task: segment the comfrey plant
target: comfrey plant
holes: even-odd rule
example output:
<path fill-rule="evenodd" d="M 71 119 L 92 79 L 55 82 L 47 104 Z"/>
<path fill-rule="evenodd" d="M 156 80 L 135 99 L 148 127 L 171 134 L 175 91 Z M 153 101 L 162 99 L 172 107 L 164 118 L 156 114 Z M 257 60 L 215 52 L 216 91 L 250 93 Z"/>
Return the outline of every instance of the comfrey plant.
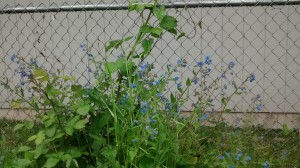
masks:
<path fill-rule="evenodd" d="M 15 88 L 10 87 L 7 81 L 2 83 L 5 87 L 15 93 L 21 98 L 13 102 L 13 107 L 35 110 L 37 112 L 36 121 L 29 121 L 15 126 L 15 131 L 24 128 L 31 129 L 35 126 L 38 131 L 29 136 L 26 144 L 22 144 L 14 150 L 16 158 L 5 162 L 6 167 L 139 167 L 143 168 L 154 167 L 167 167 L 196 166 L 200 162 L 199 158 L 200 152 L 195 150 L 193 145 L 198 141 L 195 131 L 201 127 L 200 123 L 209 118 L 209 114 L 205 113 L 209 109 L 213 109 L 214 93 L 220 86 L 220 81 L 233 71 L 235 63 L 231 62 L 225 67 L 223 73 L 209 84 L 206 79 L 212 71 L 211 65 L 213 61 L 211 56 L 204 57 L 204 61 L 196 62 L 192 78 L 188 78 L 185 83 L 181 83 L 180 77 L 176 76 L 179 67 L 186 67 L 188 62 L 184 59 L 179 59 L 176 65 L 167 65 L 167 70 L 161 77 L 151 73 L 155 65 L 145 62 L 145 60 L 152 50 L 156 42 L 166 33 L 171 33 L 178 39 L 184 36 L 177 28 L 177 19 L 167 14 L 164 6 L 159 6 L 157 0 L 152 4 L 146 4 L 130 3 L 129 12 L 134 11 L 141 13 L 148 12 L 136 36 L 130 36 L 109 42 L 105 49 L 107 53 L 114 50 L 123 52 L 115 62 L 97 62 L 94 57 L 84 43 L 80 44 L 80 48 L 87 55 L 89 62 L 94 64 L 95 69 L 88 67 L 88 72 L 93 74 L 96 80 L 95 84 L 79 85 L 74 77 L 60 75 L 60 72 L 50 73 L 38 64 L 33 58 L 29 63 L 15 55 L 11 55 L 11 60 L 20 66 L 16 72 L 21 76 L 20 84 Z M 244 84 L 255 80 L 254 74 L 250 74 L 248 78 L 239 86 L 235 83 L 231 83 L 234 89 L 233 93 L 227 96 L 223 94 L 221 99 L 223 112 L 230 112 L 227 106 L 233 95 L 240 94 L 244 91 Z M 191 92 L 190 85 L 198 85 L 201 91 L 195 91 L 197 102 L 189 116 L 183 116 L 181 112 Z M 170 82 L 175 82 L 178 91 L 170 93 L 165 90 Z M 128 52 L 123 45 L 127 41 L 131 46 Z M 220 116 L 211 121 L 217 125 L 221 120 Z M 149 19 L 156 19 L 158 24 L 150 24 Z M 137 50 L 141 46 L 142 51 Z M 228 86 L 222 86 L 225 90 Z"/>

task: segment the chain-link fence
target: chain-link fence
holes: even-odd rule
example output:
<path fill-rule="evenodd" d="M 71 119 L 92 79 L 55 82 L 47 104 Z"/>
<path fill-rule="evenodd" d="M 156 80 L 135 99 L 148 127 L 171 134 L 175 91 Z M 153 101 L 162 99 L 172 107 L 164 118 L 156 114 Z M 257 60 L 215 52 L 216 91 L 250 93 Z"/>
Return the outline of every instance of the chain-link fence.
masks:
<path fill-rule="evenodd" d="M 291 127 L 300 127 L 300 29 L 300 1 L 179 1 L 166 1 L 161 2 L 168 8 L 169 15 L 177 17 L 179 29 L 186 33 L 186 37 L 176 40 L 172 35 L 165 35 L 156 43 L 155 48 L 147 61 L 156 63 L 156 72 L 160 73 L 161 68 L 169 63 L 175 64 L 179 58 L 187 59 L 188 67 L 180 74 L 183 80 L 192 74 L 193 63 L 202 59 L 204 55 L 212 55 L 214 68 L 211 77 L 220 73 L 221 67 L 231 61 L 236 61 L 235 72 L 233 76 L 239 83 L 245 80 L 250 73 L 254 72 L 256 76 L 256 82 L 246 85 L 249 91 L 245 96 L 232 99 L 232 105 L 236 105 L 233 113 L 228 114 L 228 120 L 234 121 L 254 111 L 248 111 L 252 98 L 259 94 L 262 98 L 263 109 L 258 113 L 251 114 L 251 123 L 256 124 L 262 124 L 268 127 L 281 127 L 284 123 Z M 61 69 L 64 74 L 75 76 L 80 84 L 84 84 L 92 80 L 88 67 L 90 63 L 85 54 L 80 48 L 80 44 L 85 44 L 97 59 L 103 60 L 116 58 L 120 53 L 105 54 L 105 47 L 108 41 L 121 38 L 127 35 L 135 35 L 138 31 L 138 26 L 140 22 L 140 15 L 134 12 L 128 13 L 128 2 L 120 1 L 95 1 L 79 0 L 75 2 L 59 1 L 38 1 L 28 0 L 18 1 L 1 1 L 0 12 L 0 27 L 1 35 L 0 39 L 1 55 L 0 69 L 2 77 L 7 77 L 11 85 L 19 85 L 19 78 L 14 71 L 17 67 L 11 60 L 11 55 L 15 54 L 27 60 L 34 58 L 47 69 Z M 10 102 L 15 96 L 1 86 L 0 91 L 0 117 L 12 119 L 25 119 L 32 116 L 31 112 L 11 109 Z M 189 111 L 194 101 L 192 97 L 185 110 Z M 224 83 L 231 79 L 223 79 Z"/>

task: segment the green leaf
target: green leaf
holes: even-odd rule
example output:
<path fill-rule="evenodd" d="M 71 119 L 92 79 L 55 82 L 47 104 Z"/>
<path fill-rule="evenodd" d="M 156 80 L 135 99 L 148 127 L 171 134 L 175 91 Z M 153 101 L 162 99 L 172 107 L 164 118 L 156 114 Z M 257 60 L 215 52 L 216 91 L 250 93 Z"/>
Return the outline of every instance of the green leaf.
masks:
<path fill-rule="evenodd" d="M 81 85 L 72 85 L 71 87 L 71 91 L 76 92 L 77 92 L 81 91 L 82 87 Z"/>
<path fill-rule="evenodd" d="M 85 127 L 85 120 L 81 120 L 77 122 L 76 123 L 74 126 L 75 129 L 81 129 Z"/>
<path fill-rule="evenodd" d="M 172 34 L 177 35 L 177 33 L 176 29 L 175 29 L 166 30 Z"/>
<path fill-rule="evenodd" d="M 160 6 L 158 9 L 158 7 L 154 7 L 153 10 L 153 12 L 157 19 L 161 22 L 164 17 L 166 14 L 166 10 L 164 6 Z"/>
<path fill-rule="evenodd" d="M 137 154 L 138 150 L 136 149 L 131 149 L 129 152 L 129 154 L 131 162 L 133 161 Z"/>
<path fill-rule="evenodd" d="M 151 51 L 152 46 L 154 42 L 155 41 L 151 38 L 149 39 L 144 39 L 142 42 L 142 46 L 144 50 L 144 53 L 147 54 Z"/>
<path fill-rule="evenodd" d="M 44 131 L 40 131 L 40 133 L 39 131 L 35 140 L 36 145 L 40 145 L 45 139 L 45 132 Z"/>
<path fill-rule="evenodd" d="M 105 62 L 104 65 L 106 69 L 107 72 L 111 74 L 115 72 L 122 67 L 124 67 L 124 65 L 126 69 L 126 60 L 125 58 L 120 58 L 115 62 Z"/>
<path fill-rule="evenodd" d="M 26 146 L 22 146 L 18 148 L 18 153 L 27 151 L 31 149 L 31 147 Z"/>
<path fill-rule="evenodd" d="M 36 69 L 33 74 L 34 79 L 42 81 L 48 81 L 49 80 L 49 76 L 47 72 L 44 70 L 40 69 Z"/>
<path fill-rule="evenodd" d="M 105 48 L 105 52 L 107 52 L 112 49 L 116 49 L 120 47 L 124 41 L 125 42 L 130 40 L 134 37 L 133 36 L 130 36 L 126 37 L 122 39 L 118 40 L 114 40 L 110 41 L 108 46 Z"/>
<path fill-rule="evenodd" d="M 81 106 L 77 109 L 77 113 L 84 116 L 85 115 L 89 113 L 87 112 L 89 112 L 91 107 L 89 107 L 91 106 L 87 104 L 82 106 Z"/>
<path fill-rule="evenodd" d="M 34 122 L 32 121 L 27 121 L 24 123 L 26 128 L 28 129 L 32 129 L 34 125 Z"/>
<path fill-rule="evenodd" d="M 52 158 L 54 157 L 50 158 L 49 158 L 43 166 L 43 167 L 47 168 L 50 168 L 55 167 L 60 160 L 57 158 Z"/>
<path fill-rule="evenodd" d="M 53 137 L 55 134 L 57 128 L 56 125 L 52 125 L 52 126 L 45 130 L 46 135 L 49 137 Z"/>
<path fill-rule="evenodd" d="M 144 157 L 141 158 L 139 164 L 139 168 L 151 168 L 156 167 L 154 165 L 154 161 L 153 160 L 149 158 L 144 156 Z"/>
<path fill-rule="evenodd" d="M 136 10 L 134 11 L 141 12 L 146 8 L 153 8 L 154 5 L 152 4 L 138 3 L 136 2 L 138 1 L 133 1 L 129 3 L 129 7 L 128 11 L 130 12 Z"/>
<path fill-rule="evenodd" d="M 24 124 L 18 124 L 12 129 L 15 131 L 16 131 L 22 128 L 23 126 L 24 128 Z"/>
<path fill-rule="evenodd" d="M 160 27 L 164 29 L 169 31 L 170 30 L 174 29 L 177 25 L 177 21 L 174 17 L 167 15 L 165 15 L 161 21 L 160 23 Z"/>
<path fill-rule="evenodd" d="M 226 105 L 228 100 L 227 98 L 223 97 L 222 97 L 221 101 L 223 105 Z"/>
<path fill-rule="evenodd" d="M 185 36 L 185 33 L 181 32 L 183 33 L 179 33 L 181 34 L 175 39 L 177 40 L 181 39 L 180 38 Z"/>
<path fill-rule="evenodd" d="M 191 85 L 191 82 L 189 78 L 186 80 L 186 85 L 189 86 Z"/>
<path fill-rule="evenodd" d="M 154 27 L 147 25 L 143 25 L 141 28 L 141 32 L 146 33 L 151 33 L 152 36 L 156 37 L 160 37 L 163 31 L 161 28 Z"/>
<path fill-rule="evenodd" d="M 172 93 L 171 93 L 170 97 L 171 99 L 171 103 L 175 104 L 176 103 L 176 99 Z"/>
<path fill-rule="evenodd" d="M 65 128 L 66 132 L 68 135 L 72 135 L 74 130 L 73 131 L 75 123 L 79 121 L 80 117 L 81 116 L 76 115 L 78 116 L 76 116 L 69 121 L 67 123 Z"/>

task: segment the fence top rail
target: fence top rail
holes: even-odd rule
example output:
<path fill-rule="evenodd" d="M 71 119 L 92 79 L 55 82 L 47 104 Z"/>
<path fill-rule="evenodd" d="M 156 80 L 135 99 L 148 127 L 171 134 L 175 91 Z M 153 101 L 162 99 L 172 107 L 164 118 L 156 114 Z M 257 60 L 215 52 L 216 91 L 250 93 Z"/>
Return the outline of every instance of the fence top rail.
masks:
<path fill-rule="evenodd" d="M 197 2 L 182 2 L 164 3 L 160 4 L 168 8 L 184 8 L 189 7 L 187 8 L 208 7 L 222 7 L 245 6 L 263 6 L 286 5 L 300 5 L 300 0 L 244 0 L 200 0 Z M 52 12 L 81 11 L 114 10 L 128 10 L 128 4 L 106 4 L 84 5 L 73 5 L 55 6 L 55 3 L 54 3 L 48 7 L 43 7 L 47 5 L 42 4 L 38 7 L 5 7 L 4 9 L 0 9 L 0 14 L 6 14 L 27 13 L 43 13 Z"/>

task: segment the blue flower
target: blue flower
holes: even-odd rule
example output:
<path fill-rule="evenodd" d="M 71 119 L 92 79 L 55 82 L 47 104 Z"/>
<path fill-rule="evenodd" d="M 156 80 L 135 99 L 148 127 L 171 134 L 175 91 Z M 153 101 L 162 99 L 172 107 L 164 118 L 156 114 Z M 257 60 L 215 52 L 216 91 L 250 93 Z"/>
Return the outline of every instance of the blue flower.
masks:
<path fill-rule="evenodd" d="M 246 159 L 248 161 L 252 160 L 251 159 L 251 156 L 247 156 Z"/>
<path fill-rule="evenodd" d="M 260 99 L 261 97 L 262 96 L 258 94 L 256 97 L 256 99 Z"/>
<path fill-rule="evenodd" d="M 212 63 L 211 56 L 205 56 L 205 64 L 210 65 Z"/>
<path fill-rule="evenodd" d="M 177 81 L 179 80 L 179 77 L 175 77 L 174 80 Z"/>
<path fill-rule="evenodd" d="M 30 61 L 30 65 L 36 65 L 37 63 L 37 61 L 36 60 L 31 58 Z"/>
<path fill-rule="evenodd" d="M 130 85 L 131 88 L 135 89 L 136 87 L 136 85 L 132 83 Z"/>
<path fill-rule="evenodd" d="M 228 157 L 230 157 L 230 152 L 225 152 L 225 155 Z"/>
<path fill-rule="evenodd" d="M 178 65 L 179 65 L 183 67 L 186 67 L 186 61 L 181 59 L 180 59 L 177 61 Z"/>
<path fill-rule="evenodd" d="M 133 139 L 132 142 L 135 143 L 139 141 L 137 139 Z"/>
<path fill-rule="evenodd" d="M 25 84 L 24 80 L 23 82 L 22 80 L 20 83 L 21 86 L 24 86 Z"/>
<path fill-rule="evenodd" d="M 157 94 L 158 97 L 162 97 L 162 94 L 160 93 Z"/>
<path fill-rule="evenodd" d="M 229 64 L 229 68 L 232 69 L 235 65 L 235 64 L 232 60 Z"/>
<path fill-rule="evenodd" d="M 201 62 L 197 62 L 197 66 L 200 67 L 201 67 L 205 64 L 204 63 L 200 61 Z"/>
<path fill-rule="evenodd" d="M 206 119 L 208 118 L 208 114 L 203 114 L 205 115 L 201 116 L 199 120 L 201 121 L 199 122 L 202 122 Z"/>
<path fill-rule="evenodd" d="M 134 120 L 134 124 L 137 125 L 140 123 L 136 120 Z"/>
<path fill-rule="evenodd" d="M 251 73 L 250 76 L 250 82 L 253 82 L 255 80 L 255 76 L 254 73 Z"/>
<path fill-rule="evenodd" d="M 195 85 L 198 83 L 198 79 L 196 79 L 198 78 L 194 79 L 194 81 L 193 81 Z"/>
<path fill-rule="evenodd" d="M 229 168 L 234 168 L 234 166 L 233 165 L 229 165 Z"/>
<path fill-rule="evenodd" d="M 219 158 L 217 159 L 224 160 L 225 157 L 222 155 L 217 157 Z"/>
<path fill-rule="evenodd" d="M 221 78 L 226 79 L 226 76 L 224 72 L 221 76 Z"/>
<path fill-rule="evenodd" d="M 122 104 L 125 104 L 126 102 L 126 101 L 124 97 L 122 98 L 121 99 Z"/>
<path fill-rule="evenodd" d="M 10 58 L 12 62 L 14 62 L 16 58 L 16 55 L 14 54 L 12 54 Z"/>
<path fill-rule="evenodd" d="M 155 123 L 157 121 L 151 117 L 149 119 L 150 123 Z"/>
<path fill-rule="evenodd" d="M 264 167 L 265 168 L 269 168 L 270 167 L 270 163 L 267 161 L 265 161 L 263 165 Z"/>
<path fill-rule="evenodd" d="M 181 84 L 179 83 L 177 83 L 177 88 L 181 88 Z"/>
<path fill-rule="evenodd" d="M 263 109 L 263 105 L 261 103 L 256 106 L 257 111 L 262 111 Z"/>
<path fill-rule="evenodd" d="M 226 90 L 228 88 L 226 84 L 224 84 L 224 89 Z"/>
<path fill-rule="evenodd" d="M 147 63 L 141 63 L 140 68 L 141 71 L 143 72 L 148 68 L 149 64 Z"/>
<path fill-rule="evenodd" d="M 144 77 L 143 76 L 143 73 L 142 72 L 138 72 L 139 79 L 140 78 Z"/>

